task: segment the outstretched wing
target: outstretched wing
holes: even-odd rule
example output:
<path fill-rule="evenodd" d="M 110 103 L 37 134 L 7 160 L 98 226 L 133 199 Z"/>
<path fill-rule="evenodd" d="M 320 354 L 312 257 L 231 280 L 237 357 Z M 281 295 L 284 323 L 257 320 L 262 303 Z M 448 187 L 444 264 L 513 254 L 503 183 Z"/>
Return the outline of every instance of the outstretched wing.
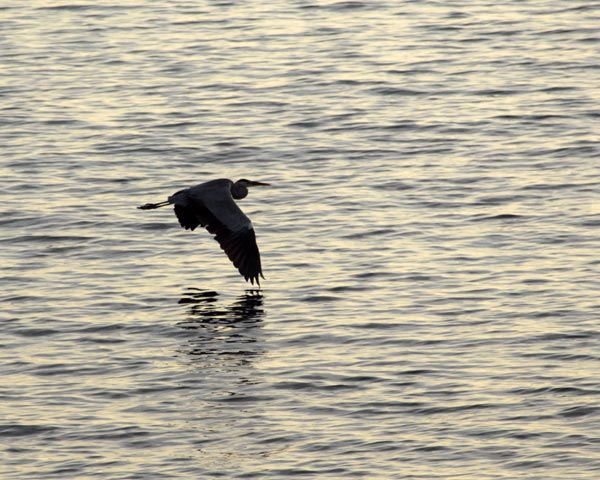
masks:
<path fill-rule="evenodd" d="M 200 185 L 173 195 L 170 200 L 174 203 L 175 212 L 182 227 L 188 229 L 193 230 L 199 226 L 205 227 L 216 239 L 225 253 L 246 281 L 259 285 L 259 276 L 263 278 L 260 256 L 252 223 L 236 204 L 230 193 L 229 185 L 222 182 L 214 182 Z"/>
<path fill-rule="evenodd" d="M 236 232 L 232 232 L 226 228 L 218 228 L 214 229 L 207 226 L 208 231 L 215 234 L 215 238 L 219 243 L 221 247 L 246 281 L 250 280 L 252 284 L 260 285 L 259 276 L 263 277 L 261 265 L 260 255 L 256 241 L 255 233 L 253 228 L 242 229 Z"/>

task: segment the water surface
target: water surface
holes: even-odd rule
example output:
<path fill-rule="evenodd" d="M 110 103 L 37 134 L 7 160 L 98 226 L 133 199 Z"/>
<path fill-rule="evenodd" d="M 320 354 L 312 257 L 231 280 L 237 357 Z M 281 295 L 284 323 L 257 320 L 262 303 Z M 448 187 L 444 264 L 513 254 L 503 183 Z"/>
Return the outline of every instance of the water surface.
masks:
<path fill-rule="evenodd" d="M 135 1 L 117 6 L 86 2 L 17 2 L 0 9 L 0 127 L 3 214 L 0 220 L 2 409 L 3 479 L 297 478 L 432 479 L 596 479 L 600 474 L 600 349 L 599 312 L 600 150 L 598 144 L 598 5 L 582 1 L 515 2 L 253 1 Z M 262 179 L 274 187 L 254 191 L 240 203 L 255 225 L 266 278 L 260 291 L 247 286 L 205 231 L 184 232 L 168 209 L 142 213 L 135 206 L 162 199 L 181 188 L 219 177 Z"/>

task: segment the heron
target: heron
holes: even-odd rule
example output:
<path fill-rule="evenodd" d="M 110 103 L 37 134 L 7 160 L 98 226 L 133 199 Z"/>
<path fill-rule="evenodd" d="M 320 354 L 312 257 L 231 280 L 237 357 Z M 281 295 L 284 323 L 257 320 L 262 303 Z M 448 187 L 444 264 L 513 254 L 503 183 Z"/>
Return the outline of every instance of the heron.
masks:
<path fill-rule="evenodd" d="M 214 235 L 215 239 L 244 279 L 260 286 L 259 276 L 263 278 L 260 255 L 253 226 L 249 218 L 244 214 L 235 201 L 245 198 L 248 194 L 248 188 L 259 186 L 271 186 L 267 183 L 242 179 L 235 182 L 228 179 L 217 179 L 178 191 L 169 197 L 166 201 L 141 205 L 138 209 L 146 210 L 155 209 L 169 205 L 174 205 L 174 211 L 182 228 L 193 231 L 199 226 L 205 227 L 208 232 Z"/>

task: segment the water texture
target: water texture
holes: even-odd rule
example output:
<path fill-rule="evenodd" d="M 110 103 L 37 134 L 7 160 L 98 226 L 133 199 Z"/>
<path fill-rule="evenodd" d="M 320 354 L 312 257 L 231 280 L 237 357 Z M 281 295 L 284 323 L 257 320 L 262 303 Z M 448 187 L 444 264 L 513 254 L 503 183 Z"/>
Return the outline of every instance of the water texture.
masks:
<path fill-rule="evenodd" d="M 37 0 L 9 2 L 0 7 L 1 291 L 0 479 L 47 479 L 354 478 L 367 479 L 600 479 L 600 245 L 599 46 L 600 4 L 583 0 L 515 1 L 182 1 L 78 2 Z M 145 212 L 135 206 L 161 200 L 181 188 L 218 177 L 255 179 L 274 186 L 255 190 L 239 204 L 254 222 L 266 277 L 260 291 L 246 285 L 206 231 L 184 232 L 169 209 Z"/>

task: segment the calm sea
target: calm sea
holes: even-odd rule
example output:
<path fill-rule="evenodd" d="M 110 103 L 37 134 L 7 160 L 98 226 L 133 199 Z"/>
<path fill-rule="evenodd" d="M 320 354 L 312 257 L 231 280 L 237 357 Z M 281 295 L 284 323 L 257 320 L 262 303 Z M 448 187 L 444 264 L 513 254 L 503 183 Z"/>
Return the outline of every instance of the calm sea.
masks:
<path fill-rule="evenodd" d="M 1 480 L 92 479 L 475 479 L 593 480 L 600 477 L 600 3 L 585 0 L 367 1 L 303 0 L 198 1 L 134 0 L 124 2 L 15 0 L 0 6 L 1 283 L 0 352 L 0 476 Z M 266 277 L 259 292 L 244 282 L 205 230 L 183 231 L 169 208 L 145 213 L 135 206 L 163 200 L 178 189 L 222 177 L 268 181 L 273 187 L 254 190 L 239 204 L 254 222 Z"/>

